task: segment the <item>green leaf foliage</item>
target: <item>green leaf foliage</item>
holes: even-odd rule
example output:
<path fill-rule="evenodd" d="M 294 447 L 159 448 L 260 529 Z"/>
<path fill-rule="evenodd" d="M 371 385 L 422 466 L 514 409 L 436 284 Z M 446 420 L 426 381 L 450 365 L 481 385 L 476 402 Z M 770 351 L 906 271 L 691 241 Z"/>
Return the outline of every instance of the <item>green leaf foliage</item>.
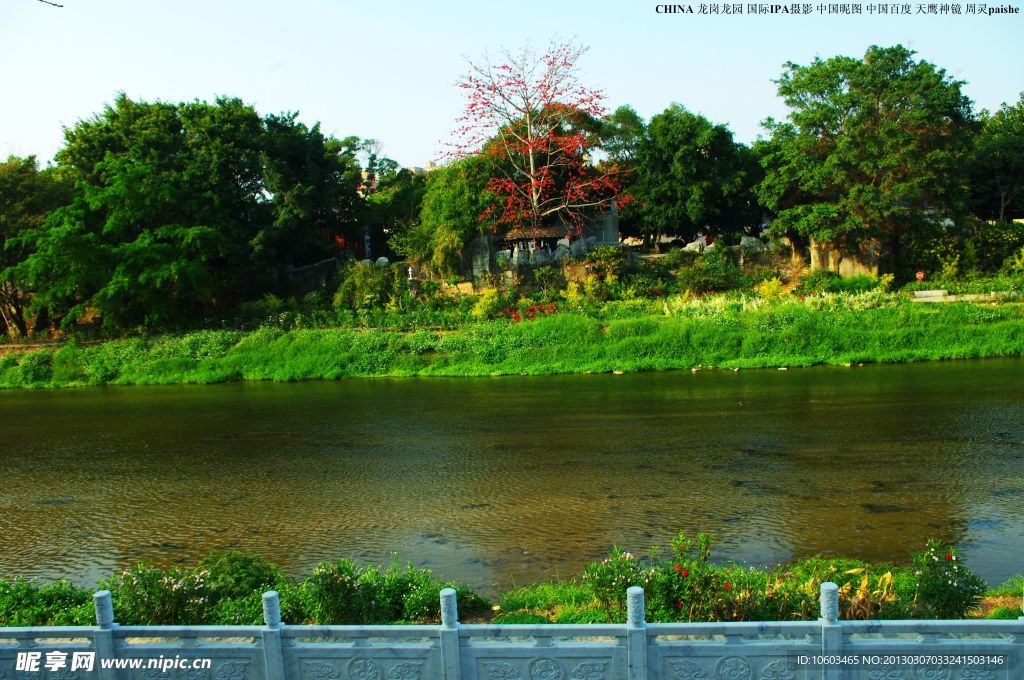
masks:
<path fill-rule="evenodd" d="M 707 228 L 716 233 L 732 232 L 754 224 L 759 213 L 751 189 L 760 178 L 760 171 L 747 147 L 733 141 L 732 134 L 724 124 L 714 124 L 702 115 L 691 113 L 677 103 L 653 117 L 646 129 L 646 135 L 639 144 L 635 156 L 636 182 L 631 192 L 637 200 L 641 230 L 647 233 L 680 235 L 688 240 Z"/>
<path fill-rule="evenodd" d="M 136 102 L 122 94 L 101 113 L 66 130 L 66 144 L 57 154 L 58 167 L 76 186 L 70 204 L 51 212 L 40 227 L 21 233 L 14 241 L 32 253 L 5 273 L 36 288 L 33 308 L 47 308 L 69 326 L 87 316 L 99 317 L 104 328 L 119 330 L 181 326 L 274 288 L 282 269 L 322 258 L 333 252 L 332 236 L 343 233 L 355 219 L 362 200 L 358 197 L 359 169 L 351 149 L 296 121 L 296 114 L 262 117 L 239 99 L 219 98 L 213 104 L 197 101 L 179 104 Z"/>
<path fill-rule="evenodd" d="M 913 60 L 914 52 L 902 46 L 883 48 L 872 45 L 862 59 L 840 56 L 824 60 L 817 58 L 806 67 L 789 62 L 777 83 L 779 94 L 791 110 L 787 122 L 765 121 L 773 139 L 758 148 L 767 175 L 758 189 L 762 203 L 777 215 L 772 228 L 779 235 L 792 232 L 841 247 L 854 246 L 862 239 L 875 237 L 890 245 L 904 234 L 957 212 L 963 205 L 965 186 L 962 162 L 969 144 L 972 124 L 971 102 L 961 91 L 961 84 L 929 62 Z"/>

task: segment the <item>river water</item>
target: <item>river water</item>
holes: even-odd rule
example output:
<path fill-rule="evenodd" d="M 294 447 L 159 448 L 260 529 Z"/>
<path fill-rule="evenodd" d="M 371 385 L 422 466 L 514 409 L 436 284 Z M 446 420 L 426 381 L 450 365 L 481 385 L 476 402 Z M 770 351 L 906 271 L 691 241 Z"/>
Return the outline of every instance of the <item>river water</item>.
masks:
<path fill-rule="evenodd" d="M 867 559 L 904 561 L 931 536 L 960 545 L 970 566 L 992 583 L 1024 570 L 1024 361 L 988 361 L 809 369 L 461 379 L 375 379 L 282 384 L 101 388 L 0 392 L 0 575 L 66 577 L 84 586 L 142 559 L 163 566 L 191 564 L 214 547 L 255 550 L 296 576 L 306 575 L 318 560 L 349 556 L 365 563 L 387 563 L 395 552 L 446 579 L 461 580 L 489 594 L 515 584 L 572 575 L 615 544 L 641 554 L 682 530 L 711 532 L 717 537 L 712 559 L 768 563 L 828 552 Z"/>

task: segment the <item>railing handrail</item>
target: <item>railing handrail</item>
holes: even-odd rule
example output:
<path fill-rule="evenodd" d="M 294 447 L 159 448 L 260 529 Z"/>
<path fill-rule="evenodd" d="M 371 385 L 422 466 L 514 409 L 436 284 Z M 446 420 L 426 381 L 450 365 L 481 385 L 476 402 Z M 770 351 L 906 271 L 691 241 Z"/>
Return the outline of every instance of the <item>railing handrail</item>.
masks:
<path fill-rule="evenodd" d="M 613 624 L 460 624 L 454 588 L 440 591 L 440 625 L 325 625 L 285 624 L 281 619 L 279 593 L 270 590 L 263 595 L 264 625 L 118 625 L 109 590 L 95 593 L 96 626 L 0 628 L 0 639 L 17 643 L 0 645 L 0 655 L 42 655 L 34 649 L 60 644 L 76 654 L 84 649 L 106 659 L 138 659 L 147 651 L 200 657 L 205 653 L 221 660 L 225 677 L 233 677 L 250 662 L 262 669 L 255 677 L 280 680 L 300 677 L 302 664 L 321 666 L 342 663 L 367 677 L 382 677 L 377 664 L 392 664 L 389 677 L 419 677 L 421 667 L 432 666 L 429 676 L 449 680 L 472 680 L 485 670 L 490 677 L 518 677 L 527 666 L 545 677 L 563 677 L 554 672 L 562 662 L 574 677 L 648 680 L 648 665 L 678 664 L 680 676 L 688 677 L 699 664 L 718 663 L 741 671 L 756 662 L 776 676 L 782 663 L 793 664 L 792 654 L 838 655 L 872 648 L 914 654 L 966 653 L 1003 655 L 1024 664 L 1024 616 L 1014 620 L 839 620 L 838 586 L 823 582 L 820 591 L 820 617 L 815 621 L 778 621 L 646 623 L 644 591 L 635 585 L 627 590 L 627 621 Z M 842 677 L 841 669 L 822 667 L 818 676 L 824 680 Z M 117 672 L 105 666 L 98 673 L 99 680 L 115 680 Z M 723 639 L 660 639 L 674 636 Z M 890 635 L 883 638 L 854 638 L 873 634 Z M 304 644 L 302 637 L 326 639 Z M 528 643 L 500 638 L 533 639 Z M 316 650 L 325 650 L 324 658 L 316 658 Z M 605 640 L 580 640 L 571 638 L 610 638 Z M 769 638 L 748 640 L 743 637 L 760 636 Z M 137 643 L 125 642 L 130 638 L 143 639 Z M 243 642 L 225 638 L 252 638 Z"/>

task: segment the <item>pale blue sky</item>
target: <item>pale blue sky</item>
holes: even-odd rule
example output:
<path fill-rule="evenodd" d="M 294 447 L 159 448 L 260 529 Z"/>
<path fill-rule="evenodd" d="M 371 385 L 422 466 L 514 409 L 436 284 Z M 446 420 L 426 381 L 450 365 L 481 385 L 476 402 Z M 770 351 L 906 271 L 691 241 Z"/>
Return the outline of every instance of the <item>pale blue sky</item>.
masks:
<path fill-rule="evenodd" d="M 466 68 L 463 56 L 478 58 L 487 50 L 517 49 L 529 41 L 542 48 L 550 38 L 571 38 L 591 48 L 580 63 L 585 84 L 605 90 L 608 109 L 628 102 L 647 120 L 675 101 L 731 127 L 740 141 L 754 141 L 764 116 L 786 114 L 772 82 L 788 59 L 804 65 L 816 56 L 862 56 L 868 45 L 905 44 L 961 81 L 978 108 L 995 108 L 1024 90 L 1024 14 L 992 16 L 713 16 L 656 14 L 656 3 L 591 1 L 433 2 L 327 0 L 247 1 L 61 0 L 65 8 L 55 9 L 35 0 L 0 0 L 0 92 L 0 156 L 36 154 L 45 163 L 63 143 L 62 127 L 95 114 L 122 89 L 132 98 L 171 100 L 210 99 L 221 94 L 241 97 L 264 113 L 299 110 L 301 119 L 337 136 L 357 135 L 381 140 L 384 153 L 404 165 L 421 165 L 440 154 L 462 105 L 461 91 L 453 85 Z"/>

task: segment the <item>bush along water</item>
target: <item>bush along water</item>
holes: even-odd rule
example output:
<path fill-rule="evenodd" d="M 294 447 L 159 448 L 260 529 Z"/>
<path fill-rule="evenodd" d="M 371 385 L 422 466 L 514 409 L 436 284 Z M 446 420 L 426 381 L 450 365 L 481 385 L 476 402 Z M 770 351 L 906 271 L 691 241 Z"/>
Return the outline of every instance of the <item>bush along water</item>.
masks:
<path fill-rule="evenodd" d="M 486 292 L 465 313 L 467 320 L 455 329 L 403 330 L 398 320 L 395 328 L 263 328 L 248 332 L 225 330 L 115 340 L 93 345 L 69 344 L 57 350 L 47 348 L 0 354 L 0 388 L 29 388 L 116 384 L 211 383 L 244 380 L 284 381 L 379 376 L 470 376 L 664 370 L 709 366 L 736 368 L 1024 356 L 1024 306 L 1017 304 L 992 305 L 957 302 L 938 305 L 913 303 L 904 295 L 876 289 L 860 293 L 821 293 L 803 298 L 782 294 L 768 278 L 756 296 L 687 293 L 651 299 L 602 300 L 602 283 L 568 287 L 563 301 L 543 303 L 530 298 L 514 300 L 500 291 Z"/>
<path fill-rule="evenodd" d="M 680 532 L 664 556 L 655 550 L 645 559 L 615 547 L 605 559 L 587 565 L 581 579 L 519 587 L 501 596 L 496 607 L 462 585 L 437 580 L 429 570 L 396 561 L 386 567 L 362 566 L 348 559 L 321 562 L 302 580 L 288 579 L 279 567 L 249 553 L 215 551 L 191 568 L 176 567 L 166 571 L 140 563 L 100 582 L 99 587 L 111 590 L 117 621 L 127 625 L 257 625 L 262 623 L 262 592 L 275 589 L 280 595 L 283 621 L 295 624 L 374 624 L 438 622 L 440 589 L 454 586 L 464 618 L 490 618 L 499 623 L 587 623 L 624 622 L 626 615 L 626 589 L 634 585 L 644 587 L 649 622 L 814 620 L 818 615 L 820 584 L 829 581 L 839 584 L 840 617 L 850 619 L 962 618 L 975 610 L 984 593 L 999 604 L 990 616 L 1006 618 L 1017 612 L 1024 576 L 1018 576 L 986 594 L 984 582 L 968 568 L 954 548 L 932 541 L 906 565 L 868 563 L 853 559 L 817 557 L 767 568 L 711 563 L 712 538 L 704 533 L 691 538 Z M 0 581 L 0 626 L 93 625 L 92 591 L 61 581 L 45 584 L 18 578 Z"/>

